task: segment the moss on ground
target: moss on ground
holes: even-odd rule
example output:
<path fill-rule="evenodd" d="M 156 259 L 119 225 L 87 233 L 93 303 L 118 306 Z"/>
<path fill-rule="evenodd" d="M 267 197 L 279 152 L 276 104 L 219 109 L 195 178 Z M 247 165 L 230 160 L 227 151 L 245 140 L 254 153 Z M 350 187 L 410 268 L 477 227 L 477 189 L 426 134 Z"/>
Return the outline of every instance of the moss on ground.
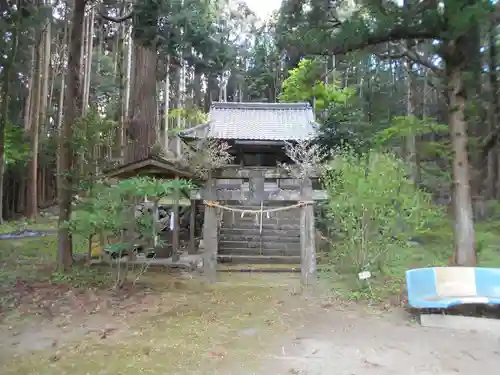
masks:
<path fill-rule="evenodd" d="M 297 283 L 297 279 L 271 276 L 221 275 L 222 281 L 211 288 L 195 280 L 173 280 L 170 284 L 164 274 L 150 275 L 142 282 L 162 287 L 165 291 L 158 294 L 156 302 L 150 309 L 121 321 L 122 326 L 105 340 L 97 334 L 88 335 L 65 345 L 33 353 L 26 353 L 4 358 L 2 374 L 19 375 L 38 374 L 43 375 L 104 373 L 125 375 L 141 373 L 157 375 L 182 374 L 209 374 L 237 372 L 238 364 L 245 364 L 247 370 L 258 363 L 257 357 L 263 355 L 262 351 L 276 336 L 284 333 L 295 326 L 294 322 L 300 318 L 300 309 L 293 307 L 298 297 L 284 291 Z M 116 324 L 116 319 L 110 319 L 110 325 Z"/>
<path fill-rule="evenodd" d="M 19 282 L 35 285 L 35 289 L 64 286 L 62 308 L 67 308 L 67 291 L 76 288 L 82 291 L 104 289 L 99 298 L 118 300 L 117 305 L 100 310 L 94 309 L 91 315 L 77 314 L 69 309 L 70 329 L 80 330 L 87 319 L 98 319 L 115 329 L 104 339 L 100 333 L 92 331 L 67 338 L 54 337 L 58 344 L 34 351 L 22 350 L 23 342 L 0 349 L 0 373 L 16 375 L 38 374 L 43 375 L 104 373 L 125 375 L 141 373 L 157 375 L 182 374 L 238 373 L 238 363 L 245 363 L 247 369 L 259 362 L 255 360 L 271 340 L 295 326 L 294 322 L 301 319 L 303 306 L 295 292 L 299 284 L 299 276 L 268 274 L 218 274 L 219 282 L 213 286 L 208 286 L 195 277 L 189 280 L 166 272 L 151 272 L 141 276 L 135 289 L 147 295 L 148 304 L 135 304 L 132 290 L 121 291 L 118 296 L 106 291 L 110 285 L 107 270 L 101 268 L 75 267 L 70 276 L 53 272 L 57 248 L 57 236 L 49 235 L 42 237 L 0 241 L 0 294 L 0 302 L 4 315 L 4 326 L 0 325 L 0 341 L 16 340 L 18 336 L 10 337 L 12 331 L 5 326 L 14 327 L 31 341 L 41 336 L 59 331 L 53 327 L 62 317 L 51 317 L 52 322 L 36 316 L 32 318 L 20 317 L 19 308 L 11 297 Z M 86 251 L 85 240 L 75 238 L 76 251 Z M 0 231 L 5 233 L 13 230 L 11 226 L 3 226 Z M 37 315 L 39 310 L 30 305 L 29 312 Z"/>

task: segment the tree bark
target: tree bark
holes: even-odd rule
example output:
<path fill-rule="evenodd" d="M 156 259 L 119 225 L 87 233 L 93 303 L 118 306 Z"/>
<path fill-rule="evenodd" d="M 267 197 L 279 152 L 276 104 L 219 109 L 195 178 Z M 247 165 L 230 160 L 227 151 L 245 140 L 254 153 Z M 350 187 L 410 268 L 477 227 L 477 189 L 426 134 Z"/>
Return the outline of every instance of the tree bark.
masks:
<path fill-rule="evenodd" d="M 155 144 L 157 131 L 157 104 L 156 81 L 157 57 L 156 49 L 151 46 L 145 46 L 135 41 L 134 46 L 132 85 L 131 87 L 130 108 L 129 134 L 135 143 L 134 151 L 133 155 L 128 155 L 128 160 L 133 161 L 139 160 L 149 155 L 150 147 Z"/>
<path fill-rule="evenodd" d="M 75 0 L 72 17 L 67 70 L 67 80 L 64 120 L 59 140 L 60 153 L 59 154 L 60 159 L 59 163 L 61 175 L 60 180 L 62 184 L 59 190 L 59 222 L 58 255 L 58 270 L 65 271 L 70 269 L 72 265 L 72 241 L 70 232 L 65 223 L 71 219 L 73 188 L 74 179 L 72 170 L 73 166 L 74 154 L 72 142 L 73 134 L 72 128 L 76 125 L 75 123 L 81 115 L 82 107 L 82 93 L 80 81 L 80 69 L 82 45 L 82 37 L 86 0 Z"/>
<path fill-rule="evenodd" d="M 473 209 L 471 195 L 469 165 L 467 146 L 468 141 L 467 136 L 467 124 L 465 120 L 465 111 L 466 101 L 464 84 L 462 79 L 460 67 L 452 63 L 448 63 L 447 68 L 449 111 L 449 122 L 452 144 L 452 148 L 454 153 L 453 166 L 453 205 L 455 217 L 455 261 L 457 265 L 466 266 L 476 266 L 475 235 L 473 217 Z"/>
<path fill-rule="evenodd" d="M 415 132 L 411 131 L 406 138 L 406 160 L 410 168 L 410 179 L 418 186 L 420 178 L 419 175 L 419 171 L 417 161 L 417 154 L 416 139 Z M 407 115 L 411 118 L 412 122 L 415 118 L 415 113 L 414 80 L 412 73 L 414 64 L 409 58 L 406 62 L 407 70 Z"/>
<path fill-rule="evenodd" d="M 38 156 L 41 106 L 42 72 L 42 61 L 43 55 L 42 51 L 43 43 L 43 30 L 39 33 L 36 33 L 36 37 L 37 43 L 35 47 L 35 64 L 33 81 L 34 87 L 33 93 L 34 95 L 31 99 L 31 124 L 29 132 L 31 155 L 28 165 L 26 210 L 25 214 L 28 219 L 32 220 L 36 219 L 38 208 L 37 191 L 38 193 Z"/>
<path fill-rule="evenodd" d="M 18 38 L 21 19 L 19 11 L 18 21 L 12 31 L 11 48 L 10 53 L 6 62 L 3 67 L 2 98 L 2 103 L 0 115 L 0 224 L 3 224 L 3 200 L 4 196 L 3 191 L 5 168 L 5 134 L 8 123 L 9 95 L 12 68 L 17 54 L 18 44 Z M 16 5 L 19 6 L 19 0 Z"/>
<path fill-rule="evenodd" d="M 497 72 L 497 59 L 496 36 L 497 27 L 493 22 L 490 26 L 489 35 L 489 64 L 488 68 L 490 88 L 490 110 L 489 133 L 493 132 L 498 125 L 500 117 L 500 104 L 498 99 L 499 91 L 499 86 Z M 495 147 L 488 152 L 488 159 L 487 192 L 487 199 L 492 199 L 496 196 L 498 199 L 500 196 L 500 190 L 496 186 L 497 174 L 500 175 L 496 169 L 496 156 L 498 153 L 498 147 Z"/>

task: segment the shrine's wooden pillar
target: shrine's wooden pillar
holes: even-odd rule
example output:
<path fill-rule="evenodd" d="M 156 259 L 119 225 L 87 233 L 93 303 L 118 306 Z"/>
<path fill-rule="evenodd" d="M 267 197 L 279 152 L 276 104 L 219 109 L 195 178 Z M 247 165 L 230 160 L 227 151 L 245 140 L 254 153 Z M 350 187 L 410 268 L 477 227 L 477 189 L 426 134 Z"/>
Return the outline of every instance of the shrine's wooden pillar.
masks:
<path fill-rule="evenodd" d="M 300 208 L 301 212 L 300 217 L 300 232 L 301 254 L 301 284 L 306 287 L 315 284 L 316 280 L 316 260 L 315 237 L 315 228 L 314 207 L 312 203 L 313 199 L 313 192 L 311 179 L 308 177 L 304 177 L 301 186 L 301 200 L 306 203 Z"/>
<path fill-rule="evenodd" d="M 217 208 L 207 205 L 206 204 L 204 215 L 202 249 L 203 247 L 203 273 L 209 283 L 215 283 L 216 281 L 217 262 L 218 244 L 218 235 L 219 225 L 218 221 Z M 201 198 L 208 202 L 212 202 L 216 201 L 216 188 L 215 179 L 210 177 L 207 182 Z"/>

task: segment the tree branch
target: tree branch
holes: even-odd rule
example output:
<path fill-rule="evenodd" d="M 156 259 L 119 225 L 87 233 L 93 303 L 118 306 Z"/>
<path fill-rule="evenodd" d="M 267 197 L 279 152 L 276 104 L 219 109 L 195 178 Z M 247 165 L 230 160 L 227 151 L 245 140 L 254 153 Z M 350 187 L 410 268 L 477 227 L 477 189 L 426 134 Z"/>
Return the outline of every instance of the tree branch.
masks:
<path fill-rule="evenodd" d="M 442 76 L 446 76 L 444 70 L 438 67 L 429 60 L 424 58 L 418 54 L 419 53 L 408 48 L 402 43 L 398 43 L 394 46 L 399 50 L 393 53 L 389 52 L 382 54 L 375 54 L 379 57 L 385 59 L 397 59 L 406 58 L 412 61 L 417 64 L 421 65 L 429 69 L 437 75 Z"/>
<path fill-rule="evenodd" d="M 99 8 L 98 11 L 99 16 L 105 20 L 116 23 L 121 23 L 132 18 L 134 15 L 134 10 L 132 10 L 127 14 L 123 16 L 117 17 L 113 17 L 108 15 L 101 10 Z"/>
<path fill-rule="evenodd" d="M 394 43 L 406 40 L 432 40 L 441 39 L 441 37 L 436 30 L 414 29 L 410 29 L 402 25 L 396 25 L 391 29 L 385 30 L 368 35 L 363 38 L 358 37 L 358 41 L 354 38 L 341 44 L 335 45 L 322 52 L 321 55 L 344 54 L 362 49 L 368 47 L 390 42 Z"/>
<path fill-rule="evenodd" d="M 495 147 L 500 137 L 500 126 L 494 129 L 487 135 L 482 143 L 481 148 L 481 157 L 484 161 L 488 156 L 488 153 Z"/>

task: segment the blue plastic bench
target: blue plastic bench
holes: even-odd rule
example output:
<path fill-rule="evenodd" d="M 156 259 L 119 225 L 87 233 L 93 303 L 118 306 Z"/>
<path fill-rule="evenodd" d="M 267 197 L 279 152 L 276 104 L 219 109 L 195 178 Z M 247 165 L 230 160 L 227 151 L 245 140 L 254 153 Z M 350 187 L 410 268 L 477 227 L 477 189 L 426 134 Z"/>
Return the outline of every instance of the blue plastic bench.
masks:
<path fill-rule="evenodd" d="M 424 268 L 408 270 L 406 273 L 406 277 L 409 307 L 423 309 L 443 309 L 465 304 L 483 304 L 500 305 L 500 269 L 496 268 L 466 267 L 435 267 L 433 268 Z"/>

